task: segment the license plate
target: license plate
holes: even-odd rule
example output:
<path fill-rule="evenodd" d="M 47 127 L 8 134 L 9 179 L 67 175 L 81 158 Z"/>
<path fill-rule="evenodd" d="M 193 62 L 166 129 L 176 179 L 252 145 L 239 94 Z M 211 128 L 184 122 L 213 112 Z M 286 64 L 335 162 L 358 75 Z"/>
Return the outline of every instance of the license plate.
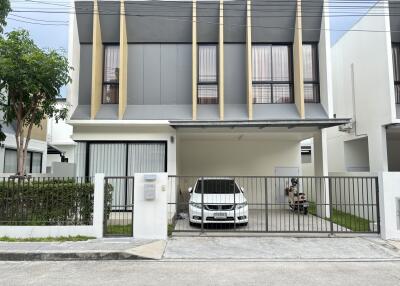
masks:
<path fill-rule="evenodd" d="M 214 218 L 217 219 L 226 219 L 227 217 L 227 213 L 219 212 L 218 213 L 214 213 Z"/>
<path fill-rule="evenodd" d="M 303 206 L 304 207 L 309 207 L 309 204 L 308 203 L 304 203 Z"/>

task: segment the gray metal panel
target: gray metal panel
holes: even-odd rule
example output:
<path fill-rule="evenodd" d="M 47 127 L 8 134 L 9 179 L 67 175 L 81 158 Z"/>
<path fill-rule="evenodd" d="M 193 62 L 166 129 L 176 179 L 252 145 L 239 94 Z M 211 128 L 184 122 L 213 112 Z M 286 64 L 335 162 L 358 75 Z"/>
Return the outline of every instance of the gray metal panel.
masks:
<path fill-rule="evenodd" d="M 197 107 L 197 119 L 200 120 L 219 120 L 219 104 L 198 104 Z"/>
<path fill-rule="evenodd" d="M 78 104 L 83 105 L 90 105 L 91 99 L 91 93 L 92 71 L 92 44 L 82 44 L 80 47 L 80 60 L 79 83 L 79 87 Z"/>
<path fill-rule="evenodd" d="M 328 118 L 328 116 L 321 104 L 311 103 L 306 103 L 305 106 L 305 118 L 308 119 L 324 119 Z"/>
<path fill-rule="evenodd" d="M 76 18 L 78 30 L 79 39 L 80 43 L 92 43 L 93 39 L 93 1 L 75 1 L 75 6 Z"/>
<path fill-rule="evenodd" d="M 246 3 L 242 0 L 237 1 L 224 1 L 224 40 L 226 43 L 233 42 L 238 43 L 246 41 L 245 35 L 246 29 Z"/>
<path fill-rule="evenodd" d="M 83 120 L 90 119 L 91 110 L 90 105 L 78 105 L 75 110 L 71 117 L 72 120 Z"/>
<path fill-rule="evenodd" d="M 296 0 L 287 0 L 280 4 L 273 0 L 268 1 L 262 0 L 252 0 L 252 41 L 255 43 L 289 42 L 293 42 L 294 36 L 295 17 L 296 11 Z"/>
<path fill-rule="evenodd" d="M 160 68 L 161 74 L 161 104 L 176 104 L 177 76 L 177 61 L 178 53 L 177 46 L 173 44 L 169 45 L 162 45 L 161 48 L 161 70 Z"/>
<path fill-rule="evenodd" d="M 259 120 L 282 119 L 289 119 L 291 120 L 296 119 L 300 119 L 300 117 L 296 107 L 295 104 L 254 104 L 253 109 L 253 119 L 255 120 Z"/>
<path fill-rule="evenodd" d="M 246 91 L 246 69 L 245 44 L 225 44 L 224 47 L 224 96 L 225 104 L 244 104 L 247 102 Z"/>
<path fill-rule="evenodd" d="M 322 17 L 323 7 L 323 0 L 317 0 L 313 1 L 302 1 L 302 26 L 303 30 L 302 32 L 303 42 L 319 42 L 320 36 L 321 21 Z"/>
<path fill-rule="evenodd" d="M 185 44 L 166 44 L 162 45 L 156 44 L 130 44 L 128 50 L 128 105 L 149 104 L 149 105 L 158 104 L 191 104 L 191 45 Z"/>
<path fill-rule="evenodd" d="M 99 110 L 96 115 L 96 118 L 94 119 L 103 120 L 107 120 L 118 119 L 118 104 L 102 104 Z"/>
<path fill-rule="evenodd" d="M 186 1 L 126 1 L 125 5 L 127 17 L 126 16 L 127 28 L 127 37 L 129 43 L 153 43 L 157 42 L 174 43 L 191 43 L 191 32 L 192 2 Z"/>
<path fill-rule="evenodd" d="M 144 59 L 143 82 L 144 86 L 143 90 L 144 96 L 144 104 L 161 104 L 161 85 L 160 76 L 161 60 L 160 62 L 161 53 L 160 44 L 147 44 L 143 50 L 144 54 Z"/>
<path fill-rule="evenodd" d="M 120 39 L 120 32 L 119 34 L 120 28 L 120 1 L 99 1 L 98 3 L 100 16 L 100 20 L 102 39 L 103 43 L 119 43 Z"/>
<path fill-rule="evenodd" d="M 143 89 L 143 85 L 144 79 L 143 77 L 144 73 L 144 69 L 143 65 L 144 61 L 143 49 L 143 45 L 128 45 L 128 71 L 127 94 L 128 96 L 127 101 L 128 105 L 133 104 L 144 104 Z"/>
<path fill-rule="evenodd" d="M 198 25 L 197 26 L 197 39 L 199 43 L 210 42 L 214 43 L 218 42 L 219 20 L 219 3 L 214 1 L 212 2 L 199 1 L 197 4 L 197 17 L 198 15 L 197 21 Z"/>
<path fill-rule="evenodd" d="M 192 54 L 191 45 L 183 44 L 178 44 L 177 47 L 178 51 L 177 62 L 177 85 L 176 104 L 192 104 Z"/>
<path fill-rule="evenodd" d="M 192 105 L 185 105 L 181 104 L 179 105 L 128 105 L 125 112 L 123 120 L 192 120 Z"/>
<path fill-rule="evenodd" d="M 394 32 L 396 31 L 400 31 L 400 6 L 398 1 L 389 1 L 389 10 L 390 20 L 391 38 L 392 42 L 400 42 L 400 32 Z"/>

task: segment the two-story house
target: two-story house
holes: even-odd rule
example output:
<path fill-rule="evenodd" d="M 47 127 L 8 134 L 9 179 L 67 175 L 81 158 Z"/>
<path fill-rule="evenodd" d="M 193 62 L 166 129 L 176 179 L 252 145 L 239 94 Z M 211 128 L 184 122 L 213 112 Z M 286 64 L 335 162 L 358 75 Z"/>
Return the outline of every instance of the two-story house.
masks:
<path fill-rule="evenodd" d="M 314 138 L 315 175 L 327 175 L 326 128 L 348 123 L 346 118 L 334 117 L 331 70 L 329 19 L 322 15 L 328 13 L 324 1 L 251 1 L 96 1 L 74 1 L 75 13 L 71 15 L 69 57 L 74 69 L 68 99 L 72 107 L 69 123 L 73 126 L 73 138 L 76 142 L 75 159 L 78 176 L 91 176 L 101 171 L 110 176 L 130 176 L 137 172 L 167 172 L 173 175 L 300 175 L 301 161 L 300 141 L 309 138 Z"/>
<path fill-rule="evenodd" d="M 332 47 L 332 70 L 333 92 L 333 112 L 339 117 L 347 117 L 352 118 L 352 124 L 328 129 L 329 172 L 359 172 L 400 171 L 400 28 L 400 1 L 385 0 L 376 2 Z"/>

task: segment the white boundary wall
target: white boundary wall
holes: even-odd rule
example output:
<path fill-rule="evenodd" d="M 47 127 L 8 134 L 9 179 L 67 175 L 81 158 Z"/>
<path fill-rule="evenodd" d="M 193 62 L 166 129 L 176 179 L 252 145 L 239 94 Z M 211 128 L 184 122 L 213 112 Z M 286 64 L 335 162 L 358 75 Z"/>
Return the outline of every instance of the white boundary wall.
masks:
<path fill-rule="evenodd" d="M 379 174 L 380 196 L 380 207 L 381 229 L 381 236 L 383 239 L 400 240 L 400 176 L 400 172 L 383 172 Z"/>
<path fill-rule="evenodd" d="M 103 221 L 104 199 L 104 174 L 96 174 L 94 184 L 94 202 L 93 225 L 82 226 L 0 226 L 0 237 L 25 238 L 51 237 L 68 236 L 75 236 L 79 235 L 99 238 L 103 237 Z"/>

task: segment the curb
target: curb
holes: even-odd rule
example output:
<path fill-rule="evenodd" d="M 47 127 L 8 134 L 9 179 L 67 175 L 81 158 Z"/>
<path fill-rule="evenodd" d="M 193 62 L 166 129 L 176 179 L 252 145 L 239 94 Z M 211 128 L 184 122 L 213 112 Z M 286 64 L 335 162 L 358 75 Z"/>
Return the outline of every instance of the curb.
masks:
<path fill-rule="evenodd" d="M 126 252 L 81 252 L 83 253 L 75 252 L 12 252 L 2 252 L 0 255 L 0 261 L 79 261 L 86 260 L 90 261 L 109 260 L 158 260 L 150 257 L 141 256 L 134 254 Z"/>

